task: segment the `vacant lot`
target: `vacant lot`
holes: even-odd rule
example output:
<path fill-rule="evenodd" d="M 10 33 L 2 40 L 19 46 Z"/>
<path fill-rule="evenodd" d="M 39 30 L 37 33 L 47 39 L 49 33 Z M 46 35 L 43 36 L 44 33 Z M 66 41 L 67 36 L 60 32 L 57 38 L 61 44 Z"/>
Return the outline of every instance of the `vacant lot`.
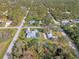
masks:
<path fill-rule="evenodd" d="M 16 31 L 16 29 L 0 29 L 0 52 L 1 50 L 0 55 L 0 59 L 2 59 L 3 56 L 10 43 L 11 42 L 14 35 Z"/>

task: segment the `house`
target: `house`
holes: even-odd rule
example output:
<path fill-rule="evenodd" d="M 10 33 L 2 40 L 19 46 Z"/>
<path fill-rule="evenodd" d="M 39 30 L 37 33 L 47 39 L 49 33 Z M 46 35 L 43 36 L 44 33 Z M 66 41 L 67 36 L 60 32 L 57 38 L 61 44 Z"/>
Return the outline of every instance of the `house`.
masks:
<path fill-rule="evenodd" d="M 52 33 L 46 33 L 47 38 L 49 39 L 53 39 L 53 37 Z"/>
<path fill-rule="evenodd" d="M 76 21 L 79 21 L 79 19 L 76 19 Z"/>
<path fill-rule="evenodd" d="M 76 19 L 72 22 L 76 23 L 79 23 L 79 19 Z"/>
<path fill-rule="evenodd" d="M 64 25 L 70 24 L 70 21 L 68 20 L 63 20 L 61 23 Z"/>
<path fill-rule="evenodd" d="M 29 20 L 29 24 L 33 24 L 37 22 L 35 20 L 31 20 L 30 22 Z"/>
<path fill-rule="evenodd" d="M 13 19 L 11 17 L 5 16 L 0 16 L 0 24 L 4 24 L 5 26 L 6 27 L 10 25 L 11 24 Z"/>
<path fill-rule="evenodd" d="M 66 12 L 63 12 L 63 14 L 68 14 L 68 15 L 72 13 L 68 11 L 64 11 Z"/>
<path fill-rule="evenodd" d="M 6 16 L 0 16 L 0 22 L 12 21 L 14 19 L 12 17 Z"/>
<path fill-rule="evenodd" d="M 43 21 L 37 20 L 30 20 L 28 23 L 31 25 L 35 25 L 36 23 L 36 25 L 40 24 L 41 26 L 42 22 Z"/>
<path fill-rule="evenodd" d="M 13 22 L 11 21 L 7 21 L 5 25 L 5 27 L 7 27 Z"/>
<path fill-rule="evenodd" d="M 38 36 L 38 30 L 34 30 L 30 31 L 31 30 L 26 30 L 26 37 L 29 38 L 37 38 Z"/>

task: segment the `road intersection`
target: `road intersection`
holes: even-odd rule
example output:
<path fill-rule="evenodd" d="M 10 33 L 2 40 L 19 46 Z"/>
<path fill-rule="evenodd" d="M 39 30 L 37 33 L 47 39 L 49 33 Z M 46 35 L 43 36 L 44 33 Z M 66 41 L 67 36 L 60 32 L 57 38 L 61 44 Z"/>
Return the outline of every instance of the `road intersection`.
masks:
<path fill-rule="evenodd" d="M 29 9 L 26 14 L 26 17 L 25 15 L 19 27 L 18 28 L 18 29 L 15 35 L 8 48 L 5 54 L 4 55 L 3 59 L 8 59 L 8 54 L 9 56 L 12 51 L 12 47 L 13 48 L 15 42 L 17 41 L 19 34 L 20 33 L 23 26 L 25 22 L 24 21 L 27 17 L 28 12 L 29 13 Z M 14 27 L 12 28 L 16 28 L 18 27 Z M 6 28 L 8 27 L 3 27 Z M 10 28 L 11 28 L 11 27 L 10 26 Z"/>
<path fill-rule="evenodd" d="M 18 29 L 14 37 L 7 50 L 5 54 L 4 55 L 3 59 L 8 59 L 8 54 L 9 56 L 12 51 L 12 47 L 13 49 L 14 44 L 17 40 L 20 32 L 21 32 L 22 29 L 29 28 L 44 28 L 46 27 L 38 26 L 39 27 L 35 26 L 24 26 L 25 20 L 26 19 L 29 12 L 29 9 L 31 8 L 29 8 L 26 14 L 26 16 L 24 16 L 21 22 L 20 26 L 10 27 L 0 27 L 0 29 Z M 79 56 L 78 51 L 77 51 L 75 46 L 72 42 L 70 38 L 68 37 L 63 30 L 63 29 L 60 28 L 61 31 L 62 29 L 63 33 L 62 31 L 64 37 L 68 40 L 70 45 L 69 45 L 73 50 L 74 48 L 74 52 L 75 52 L 77 56 Z M 54 19 L 52 15 L 51 15 L 49 11 L 48 10 L 48 14 L 52 17 L 52 21 L 53 20 L 55 24 L 60 25 L 60 23 Z"/>

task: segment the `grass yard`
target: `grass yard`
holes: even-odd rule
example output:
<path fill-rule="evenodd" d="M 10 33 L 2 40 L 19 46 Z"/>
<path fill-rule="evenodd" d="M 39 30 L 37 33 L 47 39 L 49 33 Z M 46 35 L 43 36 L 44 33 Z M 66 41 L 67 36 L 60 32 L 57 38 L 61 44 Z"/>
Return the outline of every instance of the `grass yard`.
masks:
<path fill-rule="evenodd" d="M 1 50 L 0 55 L 0 59 L 2 59 L 4 54 L 6 51 L 6 50 L 8 47 L 11 41 L 11 39 L 8 40 L 4 42 L 1 42 L 0 45 L 0 52 Z"/>
<path fill-rule="evenodd" d="M 0 29 L 0 59 L 2 59 L 3 58 L 3 56 L 5 53 L 11 41 L 11 42 L 16 31 L 16 29 Z M 6 33 L 9 33 L 6 35 Z M 8 35 L 8 36 L 7 35 Z M 6 37 L 7 36 L 7 37 Z M 5 37 L 5 38 L 4 38 Z"/>

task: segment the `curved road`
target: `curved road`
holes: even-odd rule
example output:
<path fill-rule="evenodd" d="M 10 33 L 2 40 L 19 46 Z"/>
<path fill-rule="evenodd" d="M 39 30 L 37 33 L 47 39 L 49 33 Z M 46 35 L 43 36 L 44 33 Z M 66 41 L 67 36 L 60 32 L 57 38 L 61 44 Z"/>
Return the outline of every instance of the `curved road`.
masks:
<path fill-rule="evenodd" d="M 73 49 L 75 54 L 76 54 L 77 58 L 79 58 L 79 52 L 75 46 L 74 43 L 73 44 L 70 38 L 69 38 L 63 30 L 62 28 L 58 28 L 62 31 L 62 35 L 66 38 L 68 42 L 70 47 Z M 60 25 L 60 22 L 56 21 L 50 13 L 48 10 L 48 14 L 52 17 L 52 21 L 53 20 L 55 24 Z M 49 9 L 49 8 L 48 7 L 48 9 Z"/>

